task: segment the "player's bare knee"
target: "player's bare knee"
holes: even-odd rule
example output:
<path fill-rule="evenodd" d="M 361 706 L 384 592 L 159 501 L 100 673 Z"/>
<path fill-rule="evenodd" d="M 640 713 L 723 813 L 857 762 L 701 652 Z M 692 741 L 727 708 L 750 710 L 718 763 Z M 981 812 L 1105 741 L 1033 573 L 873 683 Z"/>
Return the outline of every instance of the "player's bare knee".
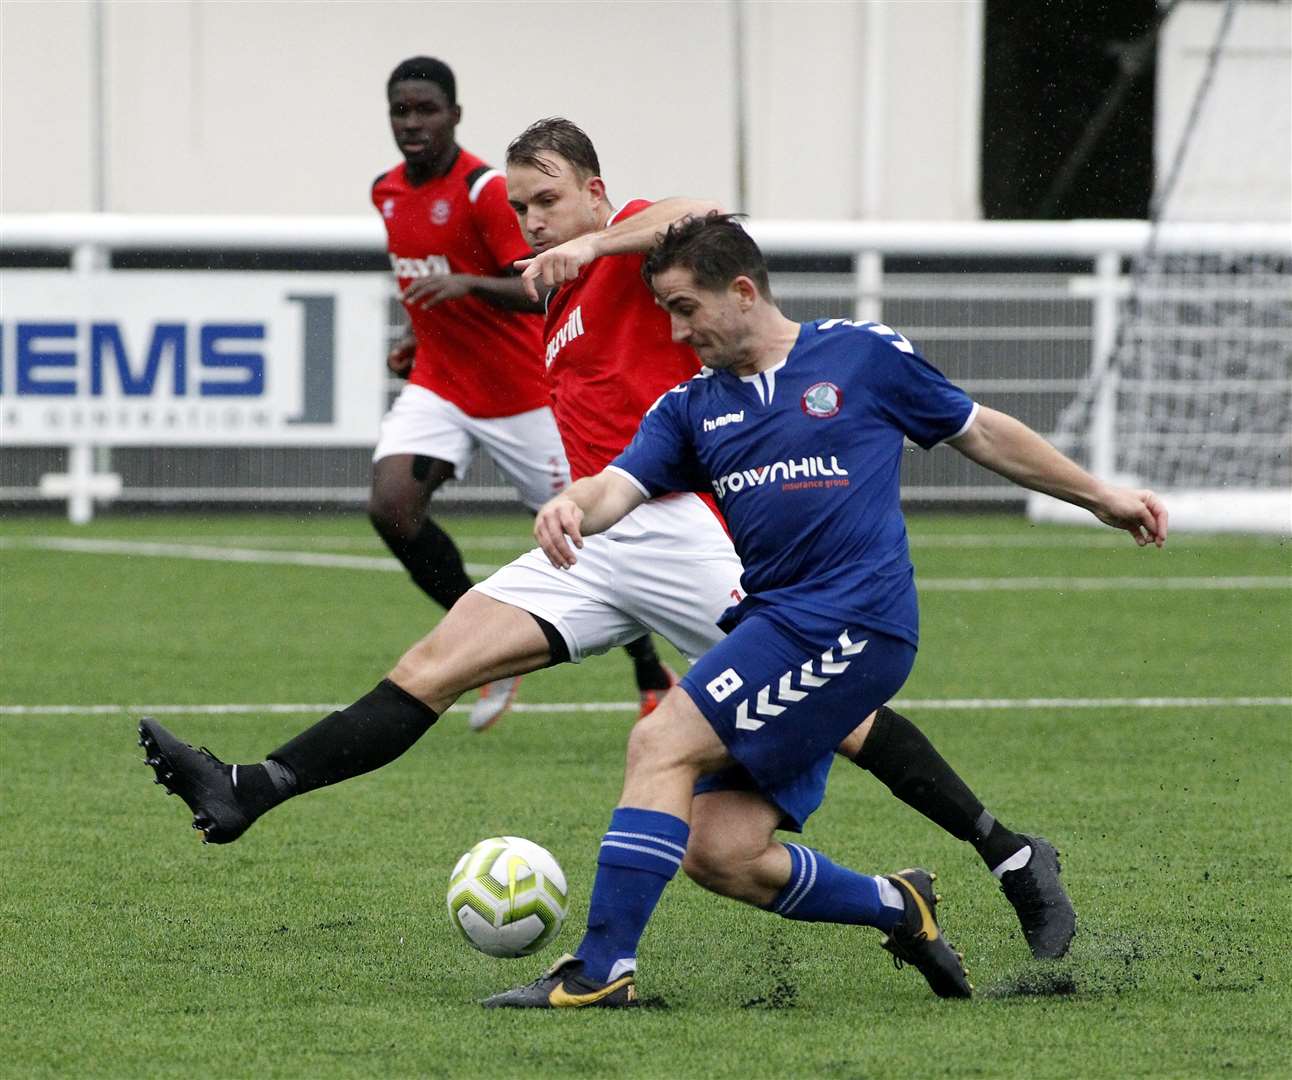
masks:
<path fill-rule="evenodd" d="M 731 876 L 730 851 L 710 839 L 692 834 L 683 862 L 683 871 L 694 882 L 707 890 L 723 895 L 728 895 L 726 886 Z"/>
<path fill-rule="evenodd" d="M 627 752 L 627 774 L 640 778 L 655 776 L 661 777 L 681 771 L 698 773 L 684 740 L 679 739 L 675 722 L 666 703 L 635 724 L 630 734 Z"/>
<path fill-rule="evenodd" d="M 453 655 L 449 644 L 452 639 L 436 629 L 405 652 L 388 676 L 397 685 L 422 700 L 444 708 L 464 692 L 478 684 L 461 670 L 462 666 Z"/>
<path fill-rule="evenodd" d="M 745 850 L 740 845 L 727 843 L 716 837 L 696 836 L 693 832 L 683 863 L 683 870 L 690 879 L 703 888 L 716 894 L 735 899 L 745 899 L 749 891 L 749 884 L 756 859 L 756 853 Z"/>
<path fill-rule="evenodd" d="M 659 714 L 664 710 L 658 710 L 637 722 L 630 733 L 627 751 L 626 766 L 628 773 L 638 775 L 648 772 L 664 771 L 677 763 L 676 747 L 670 745 L 666 724 L 660 720 Z"/>

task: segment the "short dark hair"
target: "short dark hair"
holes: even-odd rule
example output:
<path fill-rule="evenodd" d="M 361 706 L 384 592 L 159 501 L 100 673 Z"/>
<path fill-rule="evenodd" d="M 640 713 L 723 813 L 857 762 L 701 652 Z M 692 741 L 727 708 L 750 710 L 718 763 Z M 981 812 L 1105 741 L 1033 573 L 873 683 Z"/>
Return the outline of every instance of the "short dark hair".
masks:
<path fill-rule="evenodd" d="M 765 258 L 759 248 L 739 222 L 746 215 L 716 212 L 698 217 L 688 216 L 670 226 L 647 256 L 642 268 L 642 275 L 648 286 L 652 286 L 653 278 L 668 269 L 680 267 L 690 271 L 698 287 L 719 292 L 740 276 L 750 277 L 765 300 L 773 301 Z"/>
<path fill-rule="evenodd" d="M 541 155 L 548 153 L 558 154 L 570 163 L 583 179 L 601 174 L 598 156 L 589 136 L 571 121 L 560 117 L 547 117 L 531 124 L 507 146 L 506 164 L 531 166 L 551 175 L 551 170 Z"/>
<path fill-rule="evenodd" d="M 454 73 L 448 65 L 437 59 L 424 56 L 417 56 L 402 61 L 392 72 L 387 82 L 387 94 L 398 81 L 421 80 L 434 83 L 442 89 L 450 105 L 456 105 L 456 83 Z"/>

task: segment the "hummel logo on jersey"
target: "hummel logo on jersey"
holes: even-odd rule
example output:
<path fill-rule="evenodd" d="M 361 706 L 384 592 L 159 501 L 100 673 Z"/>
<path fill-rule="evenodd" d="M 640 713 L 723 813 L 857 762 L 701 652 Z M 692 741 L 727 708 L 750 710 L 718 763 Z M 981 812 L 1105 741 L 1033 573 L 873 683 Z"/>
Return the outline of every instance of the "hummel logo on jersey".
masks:
<path fill-rule="evenodd" d="M 745 412 L 742 410 L 738 412 L 730 413 L 712 419 L 708 418 L 703 418 L 703 431 L 708 432 L 713 431 L 730 424 L 741 423 L 745 420 Z"/>
<path fill-rule="evenodd" d="M 450 267 L 447 257 L 440 255 L 428 255 L 423 258 L 402 258 L 391 254 L 389 258 L 396 277 L 402 279 L 413 279 L 450 274 Z"/>
<path fill-rule="evenodd" d="M 835 648 L 827 649 L 819 658 L 804 661 L 799 668 L 786 671 L 776 683 L 763 686 L 753 699 L 746 698 L 737 705 L 735 725 L 738 730 L 755 731 L 763 727 L 766 721 L 755 718 L 759 716 L 773 718 L 785 712 L 788 707 L 803 700 L 815 689 L 821 687 L 850 666 L 852 660 L 836 659 Z M 839 658 L 859 655 L 869 642 L 865 639 L 853 644 L 846 629 L 838 636 Z M 750 700 L 754 701 L 753 709 L 754 715 L 750 715 Z M 797 674 L 799 687 L 793 685 Z"/>
<path fill-rule="evenodd" d="M 848 477 L 848 470 L 839 464 L 837 457 L 831 455 L 828 466 L 820 456 L 787 461 L 779 461 L 751 469 L 739 470 L 715 479 L 714 490 L 717 497 L 722 498 L 729 493 L 735 493 L 747 487 L 755 487 L 781 480 L 786 482 L 819 478 Z M 815 484 L 805 484 L 802 486 L 847 486 L 847 481 L 834 480 Z"/>
<path fill-rule="evenodd" d="M 550 368 L 560 350 L 571 341 L 585 333 L 580 306 L 575 307 L 563 326 L 547 341 L 545 357 L 546 366 Z"/>
<path fill-rule="evenodd" d="M 915 351 L 910 341 L 887 325 L 877 323 L 872 321 L 864 322 L 858 322 L 842 319 L 831 319 L 821 323 L 818 327 L 818 332 L 826 331 L 840 325 L 859 328 L 869 330 L 884 340 L 889 342 L 901 351 L 913 355 Z"/>

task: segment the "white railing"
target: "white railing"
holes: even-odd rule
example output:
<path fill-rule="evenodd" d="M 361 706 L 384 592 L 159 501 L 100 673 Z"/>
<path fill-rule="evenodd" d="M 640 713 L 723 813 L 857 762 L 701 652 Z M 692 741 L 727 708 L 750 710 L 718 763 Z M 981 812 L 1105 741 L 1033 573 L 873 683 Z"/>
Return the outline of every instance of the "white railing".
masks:
<path fill-rule="evenodd" d="M 978 255 L 1092 258 L 1106 251 L 1128 257 L 1143 250 L 1150 232 L 1149 223 L 1137 220 L 944 222 L 790 221 L 750 221 L 749 230 L 767 254 L 848 255 L 869 252 L 893 255 Z M 0 249 L 70 250 L 87 246 L 109 250 L 130 249 L 385 251 L 384 230 L 375 216 L 256 216 L 77 214 L 0 214 Z M 1292 253 L 1292 223 L 1179 223 L 1160 227 L 1158 241 L 1159 249 L 1199 251 L 1234 250 L 1280 254 Z"/>
<path fill-rule="evenodd" d="M 837 314 L 897 323 L 972 392 L 1028 395 L 1036 407 L 1028 422 L 1048 431 L 1057 407 L 1082 382 L 1098 376 L 1116 339 L 1119 301 L 1127 292 L 1124 261 L 1142 252 L 1150 236 L 1149 223 L 1138 221 L 1022 222 L 827 222 L 752 221 L 748 228 L 769 256 L 845 257 L 848 273 L 776 275 L 775 289 L 795 318 Z M 0 216 L 0 250 L 12 267 L 22 251 L 68 252 L 67 272 L 87 278 L 132 273 L 112 269 L 113 254 L 121 251 L 384 253 L 384 231 L 377 217 L 265 217 L 50 214 Z M 173 486 L 149 483 L 118 485 L 108 478 L 104 448 L 81 440 L 69 456 L 66 472 L 30 486 L 0 483 L 0 498 L 65 497 L 83 518 L 95 499 L 193 500 L 204 489 L 180 477 Z M 1158 250 L 1252 253 L 1292 259 L 1292 225 L 1284 223 L 1200 224 L 1163 226 L 1156 239 Z M 910 478 L 907 495 L 926 500 L 961 501 L 1015 499 L 1016 492 L 1002 485 L 960 479 L 943 468 Z M 908 264 L 893 274 L 891 260 L 923 258 L 1077 261 L 1080 267 L 985 275 L 929 273 Z M 351 475 L 330 489 L 313 477 L 296 485 L 235 487 L 218 484 L 206 489 L 213 500 L 304 497 L 354 500 L 364 481 Z M 1092 412 L 1088 459 L 1096 472 L 1111 473 L 1116 399 L 1107 393 Z M 995 364 L 991 357 L 952 364 L 955 355 L 974 355 L 974 342 L 995 341 L 999 353 L 1021 339 L 1038 346 L 1036 363 L 1023 370 Z M 466 488 L 466 496 L 498 496 L 496 484 Z M 967 305 L 968 317 L 947 317 L 938 304 Z M 13 380 L 6 380 L 0 393 L 12 393 Z M 49 446 L 73 445 L 51 436 Z"/>

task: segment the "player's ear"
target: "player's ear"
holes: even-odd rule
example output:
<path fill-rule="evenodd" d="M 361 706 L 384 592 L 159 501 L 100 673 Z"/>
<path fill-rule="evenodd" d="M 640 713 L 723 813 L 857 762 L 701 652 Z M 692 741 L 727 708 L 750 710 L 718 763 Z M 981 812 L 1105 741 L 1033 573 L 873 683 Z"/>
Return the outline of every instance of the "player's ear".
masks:
<path fill-rule="evenodd" d="M 733 281 L 730 287 L 743 311 L 750 310 L 759 296 L 757 285 L 748 277 L 744 275 L 738 275 Z"/>
<path fill-rule="evenodd" d="M 593 202 L 594 207 L 600 204 L 606 197 L 606 190 L 604 182 L 602 178 L 598 176 L 591 176 L 585 183 L 585 188 L 591 197 Z"/>

